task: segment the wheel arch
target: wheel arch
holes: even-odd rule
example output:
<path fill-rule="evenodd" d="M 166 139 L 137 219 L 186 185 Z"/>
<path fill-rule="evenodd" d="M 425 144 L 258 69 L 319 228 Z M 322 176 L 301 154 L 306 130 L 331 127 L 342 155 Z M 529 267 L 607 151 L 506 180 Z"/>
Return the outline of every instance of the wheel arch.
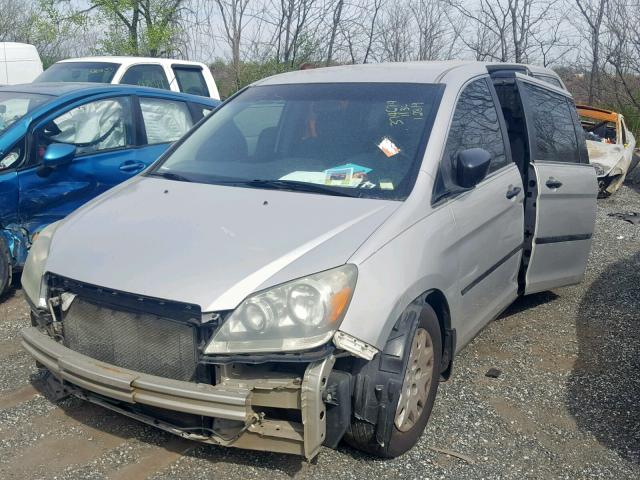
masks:
<path fill-rule="evenodd" d="M 443 380 L 448 380 L 451 375 L 456 345 L 456 338 L 455 329 L 451 329 L 451 314 L 448 301 L 444 293 L 438 289 L 430 289 L 422 294 L 420 297 L 424 303 L 428 304 L 436 313 L 441 332 L 442 347 L 441 376 Z"/>
<path fill-rule="evenodd" d="M 388 315 L 384 326 L 381 330 L 377 347 L 383 349 L 390 334 L 397 321 L 406 310 L 415 304 L 422 305 L 427 304 L 435 311 L 440 327 L 443 350 L 442 354 L 441 377 L 445 381 L 449 379 L 451 374 L 453 361 L 456 349 L 456 332 L 452 325 L 452 321 L 450 303 L 443 289 L 434 287 L 423 290 L 425 281 L 421 285 L 417 284 L 405 292 Z"/>

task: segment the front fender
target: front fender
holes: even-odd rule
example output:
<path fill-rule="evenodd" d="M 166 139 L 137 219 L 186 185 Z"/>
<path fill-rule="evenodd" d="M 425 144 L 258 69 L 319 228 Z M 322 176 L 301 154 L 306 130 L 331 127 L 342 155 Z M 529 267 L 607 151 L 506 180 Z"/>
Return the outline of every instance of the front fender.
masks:
<path fill-rule="evenodd" d="M 458 261 L 451 247 L 451 239 L 455 237 L 455 225 L 448 208 L 441 208 L 399 235 L 358 265 L 358 280 L 352 300 L 340 330 L 381 350 L 384 346 L 391 330 L 401 314 L 414 300 L 427 291 L 434 289 L 440 290 L 448 300 L 452 320 L 458 317 L 459 292 L 457 288 Z"/>

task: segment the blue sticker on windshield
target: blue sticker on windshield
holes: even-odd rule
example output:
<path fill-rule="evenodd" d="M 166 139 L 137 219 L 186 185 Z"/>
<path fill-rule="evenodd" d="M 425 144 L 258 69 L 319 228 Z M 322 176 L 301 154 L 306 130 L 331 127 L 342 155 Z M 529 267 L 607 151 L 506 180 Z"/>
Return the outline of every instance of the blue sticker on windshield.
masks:
<path fill-rule="evenodd" d="M 333 167 L 329 170 L 332 170 L 353 169 L 353 173 L 368 173 L 372 171 L 372 170 L 373 169 L 362 166 L 355 164 L 350 163 L 342 165 L 334 167 Z"/>

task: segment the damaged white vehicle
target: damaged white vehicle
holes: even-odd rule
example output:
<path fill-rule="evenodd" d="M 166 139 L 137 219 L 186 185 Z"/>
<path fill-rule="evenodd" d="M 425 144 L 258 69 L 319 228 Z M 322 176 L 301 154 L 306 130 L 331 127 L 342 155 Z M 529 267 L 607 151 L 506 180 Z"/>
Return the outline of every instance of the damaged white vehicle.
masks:
<path fill-rule="evenodd" d="M 590 161 L 595 168 L 598 180 L 600 196 L 605 197 L 611 195 L 623 184 L 632 161 L 636 144 L 635 137 L 627 127 L 623 115 L 608 110 L 587 106 L 576 106 L 578 111 L 585 134 Z"/>
<path fill-rule="evenodd" d="M 219 445 L 315 456 L 322 445 L 335 448 L 342 438 L 357 448 L 385 457 L 398 456 L 415 445 L 428 422 L 440 380 L 450 378 L 454 356 L 487 324 L 519 296 L 582 281 L 595 220 L 597 184 L 573 101 L 568 91 L 533 76 L 524 66 L 470 62 L 422 62 L 337 67 L 293 72 L 258 81 L 222 105 L 143 174 L 95 199 L 67 218 L 45 229 L 33 244 L 21 281 L 31 306 L 33 326 L 22 331 L 23 346 L 49 373 L 49 386 L 58 395 L 74 395 L 189 439 Z"/>

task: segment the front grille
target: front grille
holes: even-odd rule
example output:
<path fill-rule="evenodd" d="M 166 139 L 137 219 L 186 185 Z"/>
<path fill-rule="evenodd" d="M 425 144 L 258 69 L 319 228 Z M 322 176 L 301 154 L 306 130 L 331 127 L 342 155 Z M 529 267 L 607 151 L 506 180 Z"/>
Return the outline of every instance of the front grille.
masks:
<path fill-rule="evenodd" d="M 98 360 L 120 367 L 153 375 L 185 381 L 193 381 L 197 365 L 196 339 L 194 327 L 189 324 L 147 313 L 133 313 L 128 311 L 114 309 L 76 297 L 63 315 L 64 343 L 70 349 Z"/>

